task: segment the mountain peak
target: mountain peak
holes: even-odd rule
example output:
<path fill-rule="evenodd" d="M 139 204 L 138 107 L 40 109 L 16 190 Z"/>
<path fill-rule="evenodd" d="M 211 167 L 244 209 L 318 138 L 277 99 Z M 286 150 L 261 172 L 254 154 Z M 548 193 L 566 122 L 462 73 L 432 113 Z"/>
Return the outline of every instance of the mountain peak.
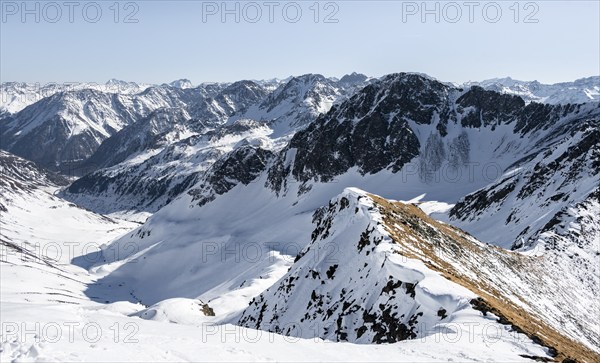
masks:
<path fill-rule="evenodd" d="M 134 82 L 130 82 L 113 78 L 111 78 L 104 84 L 107 86 L 125 86 L 136 85 L 138 84 Z"/>
<path fill-rule="evenodd" d="M 178 79 L 168 84 L 171 86 L 177 88 L 184 89 L 193 88 L 193 85 L 191 81 L 187 79 Z"/>
<path fill-rule="evenodd" d="M 353 84 L 365 82 L 368 78 L 367 76 L 361 73 L 353 72 L 351 74 L 347 74 L 342 77 L 338 82 L 341 84 Z"/>

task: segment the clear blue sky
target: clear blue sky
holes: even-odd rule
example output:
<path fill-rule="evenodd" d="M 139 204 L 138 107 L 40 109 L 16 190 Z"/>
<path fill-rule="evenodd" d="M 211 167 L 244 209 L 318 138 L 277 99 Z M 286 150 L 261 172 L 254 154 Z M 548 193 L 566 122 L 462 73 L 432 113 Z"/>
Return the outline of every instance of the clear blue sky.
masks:
<path fill-rule="evenodd" d="M 459 82 L 507 76 L 519 79 L 551 83 L 600 74 L 600 9 L 598 1 L 537 1 L 525 8 L 526 2 L 520 2 L 518 15 L 512 1 L 481 1 L 474 9 L 463 5 L 464 1 L 457 1 L 458 7 L 442 2 L 427 2 L 428 8 L 440 16 L 438 23 L 432 13 L 422 21 L 421 1 L 353 1 L 321 2 L 316 24 L 314 1 L 278 1 L 276 6 L 264 6 L 265 1 L 239 2 L 240 22 L 235 22 L 235 14 L 230 14 L 221 22 L 222 2 L 182 1 L 149 1 L 119 2 L 117 14 L 113 1 L 96 1 L 97 5 L 80 2 L 73 9 L 63 5 L 63 0 L 57 1 L 60 9 L 45 2 L 27 2 L 28 10 L 21 7 L 22 2 L 1 0 L 0 81 L 57 82 L 79 81 L 104 82 L 111 78 L 142 82 L 160 83 L 188 77 L 195 84 L 206 81 L 230 81 L 242 79 L 262 79 L 310 73 L 338 76 L 354 71 L 374 76 L 403 71 L 423 72 L 442 80 Z M 325 16 L 337 10 L 330 19 L 338 23 L 325 23 Z M 294 24 L 297 5 L 302 9 L 302 14 Z M 495 4 L 499 4 L 502 14 L 498 18 Z M 235 10 L 235 2 L 228 1 L 228 7 Z M 96 13 L 98 6 L 103 11 L 99 17 Z M 258 18 L 257 5 L 263 15 Z"/>

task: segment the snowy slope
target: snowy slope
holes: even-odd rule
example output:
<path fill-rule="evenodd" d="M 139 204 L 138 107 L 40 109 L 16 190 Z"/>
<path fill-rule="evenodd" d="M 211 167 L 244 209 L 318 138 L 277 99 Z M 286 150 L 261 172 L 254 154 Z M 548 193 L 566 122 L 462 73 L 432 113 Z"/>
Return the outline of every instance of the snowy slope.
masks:
<path fill-rule="evenodd" d="M 556 312 L 560 307 L 570 303 L 570 292 L 574 287 L 564 280 L 557 283 L 544 281 L 550 262 L 528 258 L 482 244 L 459 230 L 430 220 L 414 206 L 390 202 L 355 189 L 348 189 L 314 214 L 311 242 L 297 257 L 290 270 L 278 282 L 252 301 L 239 320 L 241 325 L 305 338 L 316 336 L 330 340 L 369 343 L 393 342 L 423 337 L 437 331 L 445 324 L 477 323 L 478 310 L 482 305 L 493 306 L 501 321 L 509 321 L 513 328 L 531 335 L 543 330 L 547 345 L 553 334 L 565 329 L 564 319 L 572 320 L 568 325 L 582 321 L 599 307 L 594 303 L 577 318 L 571 316 L 573 311 Z M 591 348 L 598 344 L 597 324 L 593 323 L 583 331 Z M 584 301 L 593 302 L 593 290 L 577 289 L 588 294 L 579 297 Z M 573 339 L 581 339 L 581 330 L 568 331 Z M 519 320 L 519 314 L 533 314 L 525 320 Z M 570 348 L 562 347 L 575 353 L 577 344 Z"/>
<path fill-rule="evenodd" d="M 314 213 L 319 203 L 335 186 L 331 184 L 315 189 L 298 199 L 293 196 L 278 198 L 269 197 L 268 190 L 258 183 L 238 187 L 199 208 L 190 196 L 182 196 L 152 216 L 142 227 L 111 245 L 121 258 L 96 267 L 114 271 L 98 283 L 122 286 L 121 298 L 154 306 L 150 317 L 168 314 L 169 307 L 161 302 L 176 297 L 198 299 L 208 304 L 215 314 L 214 322 L 235 321 L 237 314 L 246 307 L 240 322 L 247 327 L 265 329 L 302 338 L 317 337 L 339 340 L 338 314 L 352 305 L 353 301 L 365 298 L 366 316 L 359 312 L 342 321 L 348 326 L 346 340 L 357 341 L 354 329 L 373 321 L 374 330 L 363 336 L 363 343 L 372 342 L 380 329 L 379 341 L 417 336 L 432 339 L 443 324 L 477 322 L 479 314 L 471 309 L 487 309 L 472 299 L 480 295 L 514 324 L 542 330 L 554 341 L 568 339 L 558 351 L 573 352 L 573 344 L 586 344 L 591 349 L 598 343 L 597 326 L 586 319 L 599 307 L 594 302 L 594 288 L 568 278 L 567 270 L 557 269 L 548 277 L 548 270 L 554 261 L 519 255 L 480 243 L 458 231 L 434 222 L 415 209 L 395 211 L 394 223 L 386 222 L 396 235 L 405 223 L 409 230 L 416 230 L 417 245 L 405 245 L 396 258 L 389 240 L 391 232 L 378 225 L 387 214 L 381 206 L 387 203 L 380 199 L 375 206 L 363 193 L 351 190 L 334 199 L 319 212 Z M 381 322 L 385 311 L 406 315 L 398 321 L 407 326 L 391 328 Z M 372 288 L 377 284 L 384 290 L 391 276 L 395 277 L 390 286 L 398 290 L 395 294 Z M 541 325 L 516 322 L 524 313 Z M 578 291 L 582 304 L 570 304 L 572 291 Z M 407 284 L 417 284 L 417 303 L 411 296 L 412 286 Z M 274 283 L 266 292 L 247 308 L 248 302 Z M 526 354 L 522 345 L 508 349 Z M 496 304 L 499 295 L 509 306 Z M 450 318 L 441 322 L 442 308 Z M 431 278 L 421 285 L 422 273 Z M 291 264 L 291 268 L 283 278 L 276 282 Z M 128 253 L 132 246 L 141 253 Z M 438 273 L 457 284 L 446 282 Z M 310 318 L 305 317 L 307 303 Z M 95 288 L 85 293 L 94 295 Z M 176 259 L 177 265 L 167 262 Z M 547 354 L 539 351 L 533 355 Z"/>
<path fill-rule="evenodd" d="M 0 355 L 1 361 L 62 362 L 100 361 L 107 362 L 138 361 L 149 362 L 213 362 L 217 361 L 238 362 L 256 361 L 305 362 L 325 361 L 332 362 L 422 362 L 426 363 L 454 361 L 485 362 L 531 362 L 530 358 L 518 356 L 526 350 L 491 335 L 485 340 L 477 340 L 473 343 L 458 344 L 455 334 L 449 336 L 438 334 L 426 340 L 405 341 L 401 344 L 379 345 L 360 345 L 348 343 L 334 343 L 317 339 L 299 339 L 231 325 L 210 325 L 194 326 L 157 321 L 148 321 L 127 315 L 140 307 L 136 305 L 112 304 L 101 306 L 34 305 L 5 302 L 0 307 L 0 313 L 33 330 L 37 322 L 42 327 L 64 326 L 59 335 L 40 335 L 37 339 L 31 334 L 21 340 L 21 332 L 4 332 Z M 195 315 L 195 311 L 188 307 L 175 311 L 180 314 Z M 69 336 L 68 327 L 80 322 Z M 93 335 L 96 328 L 104 334 L 97 337 Z M 462 337 L 468 336 L 468 331 L 463 331 Z M 83 330 L 89 326 L 89 335 Z M 493 353 L 487 346 L 494 347 Z M 24 305 L 33 309 L 23 309 Z"/>
<path fill-rule="evenodd" d="M 340 81 L 328 78 L 318 74 L 307 74 L 297 77 L 293 77 L 270 93 L 267 98 L 260 103 L 254 105 L 244 112 L 233 116 L 229 122 L 233 122 L 239 119 L 250 119 L 267 123 L 274 131 L 274 136 L 278 137 L 288 135 L 305 126 L 316 118 L 319 114 L 326 113 L 334 103 L 338 102 L 348 97 L 367 84 L 367 77 L 359 75 L 349 76 Z"/>
<path fill-rule="evenodd" d="M 111 248 L 105 248 L 103 257 L 98 251 L 106 242 L 133 228 L 134 224 L 114 221 L 78 208 L 55 197 L 45 190 L 58 187 L 51 181 L 55 176 L 18 157 L 0 152 L 0 186 L 3 206 L 1 222 L 0 277 L 0 315 L 2 323 L 0 333 L 0 360 L 9 362 L 142 361 L 247 361 L 252 359 L 286 361 L 297 361 L 301 355 L 305 361 L 363 361 L 374 357 L 379 361 L 444 361 L 450 356 L 456 359 L 487 360 L 489 352 L 483 349 L 447 344 L 425 349 L 429 342 L 416 341 L 401 345 L 364 347 L 351 344 L 333 345 L 321 340 L 305 339 L 301 340 L 225 324 L 214 324 L 200 309 L 202 301 L 181 299 L 151 308 L 138 304 L 114 300 L 117 296 L 109 285 L 95 291 L 98 295 L 90 296 L 85 291 L 96 284 L 108 270 L 86 270 L 91 265 L 101 263 L 103 258 L 113 255 Z M 493 359 L 500 361 L 513 360 L 528 361 L 511 352 L 498 349 Z M 161 321 L 161 315 L 153 316 L 153 311 L 165 314 L 171 320 Z M 257 294 L 274 280 L 265 279 Z"/>
<path fill-rule="evenodd" d="M 449 221 L 454 224 L 472 232 L 483 240 L 507 248 L 516 248 L 533 244 L 540 232 L 548 226 L 558 213 L 583 201 L 600 185 L 600 118 L 596 116 L 586 119 L 582 119 L 573 124 L 569 123 L 564 125 L 569 131 L 563 134 L 553 134 L 536 145 L 532 145 L 528 153 L 524 153 L 524 157 L 511 166 L 492 184 L 464 197 L 449 212 Z"/>
<path fill-rule="evenodd" d="M 215 162 L 220 161 L 220 166 L 235 155 L 234 151 L 253 145 L 261 145 L 265 150 L 278 148 L 268 137 L 272 130 L 261 124 L 247 120 L 242 120 L 215 130 L 211 130 L 173 142 L 156 147 L 156 140 L 165 139 L 160 135 L 152 139 L 155 149 L 146 148 L 119 164 L 90 173 L 71 184 L 61 195 L 67 199 L 92 210 L 103 213 L 130 212 L 154 212 L 169 202 L 205 177 L 210 178 L 212 174 L 205 176 L 206 172 L 214 168 Z M 120 144 L 115 137 L 107 140 L 99 149 L 106 149 L 107 154 L 118 155 L 115 150 Z M 132 140 L 127 133 L 122 137 Z M 131 155 L 131 148 L 127 151 Z"/>
<path fill-rule="evenodd" d="M 203 312 L 202 307 L 207 298 L 167 300 L 150 307 L 120 300 L 119 289 L 128 290 L 126 286 L 112 285 L 104 277 L 114 266 L 104 264 L 103 260 L 125 257 L 105 243 L 132 228 L 132 224 L 116 222 L 70 205 L 43 190 L 57 187 L 49 182 L 41 182 L 44 173 L 27 161 L 2 153 L 2 188 L 12 185 L 20 189 L 2 189 L 3 201 L 9 212 L 2 211 L 2 258 L 0 262 L 0 314 L 3 324 L 0 333 L 0 357 L 2 361 L 162 361 L 246 361 L 251 359 L 285 361 L 315 361 L 320 360 L 353 362 L 366 360 L 420 362 L 444 361 L 448 359 L 476 361 L 530 361 L 519 354 L 545 355 L 545 349 L 531 343 L 528 338 L 514 339 L 508 329 L 493 322 L 500 329 L 488 334 L 475 328 L 475 340 L 463 339 L 457 344 L 457 333 L 444 330 L 427 338 L 388 345 L 370 346 L 341 343 L 334 344 L 320 339 L 298 339 L 220 323 L 218 319 L 227 318 L 226 311 L 239 311 L 247 306 L 247 300 L 264 290 L 286 271 L 294 256 L 271 255 L 263 264 L 266 271 L 260 271 L 260 264 L 248 263 L 249 272 L 240 263 L 232 265 L 235 271 L 208 269 L 203 273 L 221 274 L 220 281 L 213 281 L 221 291 L 230 291 L 233 278 L 264 277 L 241 284 L 246 286 L 240 295 L 232 292 L 210 302 L 219 316 L 212 318 Z M 166 284 L 167 280 L 158 279 L 147 283 L 156 286 Z M 461 337 L 469 337 L 471 330 L 461 330 Z"/>
<path fill-rule="evenodd" d="M 64 181 L 52 173 L 39 168 L 32 163 L 0 150 L 0 239 L 2 251 L 1 267 L 2 305 L 9 301 L 22 304 L 28 302 L 45 304 L 68 303 L 76 303 L 82 300 L 88 300 L 83 293 L 87 283 L 91 283 L 92 279 L 81 275 L 83 270 L 79 267 L 71 264 L 76 257 L 86 253 L 96 253 L 96 257 L 85 262 L 89 264 L 100 261 L 98 253 L 101 246 L 136 226 L 134 223 L 113 220 L 80 208 L 53 195 Z"/>

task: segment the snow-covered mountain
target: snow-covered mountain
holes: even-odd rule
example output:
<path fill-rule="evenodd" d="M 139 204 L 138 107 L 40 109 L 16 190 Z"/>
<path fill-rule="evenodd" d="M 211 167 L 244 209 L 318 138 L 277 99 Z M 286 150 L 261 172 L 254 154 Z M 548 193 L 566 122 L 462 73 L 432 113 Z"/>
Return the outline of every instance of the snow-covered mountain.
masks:
<path fill-rule="evenodd" d="M 161 144 L 165 138 L 160 134 L 150 140 L 154 143 L 135 155 L 130 148 L 127 153 L 114 152 L 120 144 L 118 137 L 122 132 L 124 139 L 136 141 L 123 131 L 101 145 L 97 153 L 90 160 L 94 160 L 97 154 L 105 151 L 107 155 L 134 155 L 123 162 L 101 169 L 86 175 L 73 183 L 61 195 L 69 200 L 92 210 L 103 213 L 126 212 L 124 213 L 154 212 L 200 181 L 203 177 L 218 184 L 224 183 L 229 179 L 221 179 L 221 167 L 233 162 L 245 150 L 251 150 L 253 145 L 261 146 L 266 150 L 278 148 L 269 137 L 272 130 L 263 124 L 248 120 L 241 120 L 214 130 L 210 130 L 173 142 L 156 145 L 159 139 Z M 242 164 L 232 166 L 248 168 L 252 159 L 246 156 L 241 160 Z M 239 175 L 231 175 L 230 183 L 239 181 Z M 194 123 L 181 117 L 182 124 Z M 216 176 L 204 174 L 214 169 Z M 134 147 L 139 148 L 141 142 L 136 142 Z M 261 164 L 259 172 L 264 170 L 265 166 Z M 113 157 L 107 160 L 117 160 Z"/>
<path fill-rule="evenodd" d="M 150 305 L 149 315 L 174 313 L 162 302 L 176 297 L 198 299 L 209 306 L 216 322 L 237 322 L 245 327 L 262 329 L 292 336 L 364 343 L 401 341 L 407 339 L 430 341 L 447 329 L 467 331 L 469 322 L 474 324 L 475 345 L 487 339 L 479 328 L 493 324 L 508 337 L 523 334 L 519 339 L 508 339 L 487 351 L 507 349 L 523 356 L 596 357 L 597 325 L 586 320 L 598 307 L 594 297 L 597 280 L 580 281 L 571 271 L 574 265 L 565 263 L 554 266 L 560 253 L 529 257 L 481 243 L 457 229 L 431 219 L 413 205 L 390 201 L 353 189 L 347 190 L 320 208 L 314 208 L 335 185 L 321 185 L 301 198 L 291 195 L 276 199 L 259 182 L 237 187 L 199 208 L 191 195 L 183 195 L 151 217 L 142 227 L 115 242 L 112 247 L 121 258 L 108 260 L 107 268 L 115 271 L 98 282 L 103 285 L 121 286 L 114 293 L 121 298 Z M 581 304 L 572 304 L 572 291 L 577 291 Z M 94 295 L 97 287 L 91 286 L 87 294 Z M 177 260 L 177 266 L 167 262 Z"/>
<path fill-rule="evenodd" d="M 544 354 L 596 358 L 598 344 L 597 325 L 586 320 L 598 309 L 595 296 L 598 286 L 596 227 L 586 228 L 581 223 L 593 222 L 598 203 L 593 199 L 575 202 L 579 194 L 562 206 L 546 203 L 535 206 L 540 240 L 519 253 L 484 244 L 462 232 L 434 221 L 408 206 L 351 190 L 336 195 L 353 185 L 396 199 L 430 200 L 455 203 L 466 195 L 513 174 L 514 165 L 530 154 L 549 162 L 560 158 L 568 171 L 574 163 L 586 170 L 563 180 L 569 189 L 597 184 L 598 169 L 584 163 L 598 123 L 598 105 L 558 105 L 526 104 L 521 98 L 473 87 L 465 91 L 416 74 L 393 74 L 371 84 L 297 132 L 282 150 L 270 156 L 268 147 L 245 143 L 214 163 L 195 185 L 154 214 L 142 227 L 112 244 L 122 258 L 107 261 L 109 266 L 119 266 L 100 283 L 123 286 L 118 296 L 163 309 L 159 302 L 177 297 L 199 299 L 209 305 L 217 319 L 287 335 L 366 343 L 428 337 L 441 325 L 456 321 L 482 310 L 547 347 Z M 545 229 L 547 220 L 560 211 L 564 222 L 561 228 Z M 506 227 L 498 222 L 484 225 L 497 236 L 501 236 Z M 504 239 L 489 241 L 509 247 L 516 241 L 508 233 Z M 564 170 L 554 167 L 547 170 L 551 179 L 556 179 Z M 428 275 L 453 281 L 427 284 Z M 465 213 L 477 213 L 477 209 L 461 202 Z M 125 247 L 133 245 L 142 254 L 128 254 Z M 497 175 L 489 176 L 486 162 L 491 162 Z M 529 211 L 519 210 L 520 217 L 526 219 Z M 575 305 L 572 301 L 573 292 L 580 298 Z M 509 221 L 509 229 L 519 224 Z M 177 266 L 165 261 L 178 260 Z"/>
<path fill-rule="evenodd" d="M 597 194 L 600 183 L 600 119 L 596 113 L 587 117 L 580 117 L 575 120 L 568 119 L 552 128 L 537 144 L 532 144 L 522 158 L 507 168 L 502 176 L 492 184 L 460 200 L 449 213 L 449 222 L 474 233 L 484 240 L 508 248 L 530 247 L 535 244 L 543 231 L 566 227 L 560 220 L 560 216 L 566 213 L 572 208 Z"/>
<path fill-rule="evenodd" d="M 112 166 L 121 162 L 136 154 L 142 153 L 161 148 L 172 143 L 182 139 L 188 137 L 204 127 L 201 122 L 192 120 L 190 115 L 183 108 L 160 108 L 143 118 L 125 127 L 102 143 L 90 158 L 86 160 L 86 163 L 98 167 Z"/>
<path fill-rule="evenodd" d="M 374 191 L 400 199 L 411 199 L 426 193 L 426 199 L 454 203 L 464 196 L 491 183 L 490 192 L 480 191 L 468 196 L 451 211 L 452 221 L 484 240 L 507 248 L 521 239 L 534 235 L 562 209 L 584 199 L 598 184 L 600 173 L 597 162 L 600 109 L 597 103 L 582 105 L 545 105 L 534 103 L 526 104 L 518 97 L 485 90 L 477 86 L 462 91 L 416 75 L 392 75 L 372 84 L 295 135 L 268 171 L 270 186 L 278 193 L 286 193 L 289 183 L 301 183 L 300 193 L 310 190 L 314 184 L 351 179 L 353 174 L 362 176 L 358 185 Z M 502 203 L 518 182 L 520 183 L 509 203 Z M 477 209 L 485 209 L 489 218 L 485 222 Z M 492 228 L 490 224 L 503 229 L 503 234 Z M 500 213 L 497 208 L 507 208 Z"/>
<path fill-rule="evenodd" d="M 64 186 L 70 183 L 68 179 L 61 175 L 41 168 L 36 165 L 32 162 L 21 158 L 0 149 L 0 171 L 4 177 L 0 181 L 0 187 L 5 188 L 3 195 L 8 195 L 8 188 L 17 191 L 22 192 L 33 189 L 43 187 Z"/>
<path fill-rule="evenodd" d="M 111 79 L 104 84 L 96 83 L 82 83 L 78 82 L 52 83 L 43 84 L 37 83 L 13 82 L 2 82 L 0 85 L 0 115 L 4 113 L 13 114 L 36 102 L 60 92 L 74 91 L 79 90 L 90 89 L 106 93 L 129 94 L 135 94 L 141 92 L 152 85 L 149 84 L 121 81 L 122 80 Z"/>
<path fill-rule="evenodd" d="M 600 101 L 600 76 L 594 76 L 576 80 L 572 82 L 567 82 L 552 84 L 543 84 L 537 81 L 523 81 L 515 80 L 509 77 L 492 79 L 479 82 L 470 82 L 462 86 L 469 87 L 473 85 L 478 85 L 488 90 L 493 90 L 498 92 L 520 96 L 527 102 L 535 102 L 553 104 L 560 104 L 594 102 Z"/>
<path fill-rule="evenodd" d="M 570 351 L 565 355 L 578 354 L 578 344 L 573 341 L 584 335 L 588 345 L 593 348 L 600 338 L 591 326 L 585 328 L 585 333 L 575 329 L 567 333 L 573 340 L 563 340 L 565 319 L 572 319 L 573 325 L 593 312 L 598 306 L 589 306 L 589 310 L 576 313 L 569 309 L 557 314 L 557 307 L 570 304 L 573 285 L 558 276 L 569 270 L 558 272 L 550 261 L 516 255 L 504 250 L 483 244 L 458 229 L 434 221 L 413 205 L 389 201 L 355 189 L 348 189 L 313 214 L 313 230 L 310 243 L 298 255 L 289 271 L 276 283 L 251 301 L 240 317 L 239 323 L 244 326 L 307 338 L 317 336 L 327 340 L 366 343 L 391 343 L 408 339 L 423 339 L 447 324 L 461 325 L 461 321 L 475 322 L 481 311 L 494 313 L 500 322 L 548 347 L 555 345 L 551 341 L 567 343 L 557 350 Z M 594 290 L 580 289 L 586 292 L 585 301 L 593 301 Z M 554 283 L 542 282 L 547 274 L 555 276 Z M 544 337 L 534 337 L 540 329 L 544 329 Z"/>
<path fill-rule="evenodd" d="M 304 183 L 309 189 L 311 182 L 328 182 L 350 172 L 357 172 L 362 176 L 375 175 L 384 171 L 399 175 L 403 188 L 412 188 L 413 184 L 434 198 L 439 196 L 448 199 L 461 194 L 467 189 L 485 186 L 513 163 L 556 140 L 570 136 L 569 132 L 582 121 L 595 124 L 599 111 L 598 104 L 561 106 L 552 106 L 533 103 L 527 105 L 518 97 L 485 90 L 476 86 L 466 90 L 451 87 L 419 75 L 409 74 L 389 75 L 368 86 L 295 135 L 269 172 L 269 178 L 274 190 L 284 192 L 286 180 Z M 447 189 L 447 184 L 458 184 L 456 192 L 438 189 Z M 483 169 L 491 165 L 491 171 Z"/>
<path fill-rule="evenodd" d="M 132 122 L 139 116 L 136 111 L 128 108 L 121 100 L 120 95 L 116 94 L 108 94 L 101 92 L 87 89 L 82 91 L 62 92 L 41 100 L 27 107 L 23 110 L 3 120 L 0 126 L 2 133 L 2 148 L 51 168 L 55 168 L 63 163 L 70 163 L 85 160 L 99 145 L 104 140 L 127 124 Z"/>
<path fill-rule="evenodd" d="M 327 113 L 334 103 L 339 102 L 367 84 L 367 76 L 356 74 L 343 78 L 343 81 L 337 81 L 318 74 L 308 74 L 297 77 L 293 77 L 270 93 L 267 98 L 260 103 L 252 106 L 246 112 L 235 115 L 229 121 L 234 122 L 239 119 L 250 119 L 267 123 L 274 131 L 276 137 L 288 135 L 312 122 L 320 114 Z"/>
<path fill-rule="evenodd" d="M 183 89 L 193 88 L 193 85 L 191 81 L 187 79 L 179 79 L 169 83 L 170 86 Z"/>
<path fill-rule="evenodd" d="M 597 291 L 600 286 L 599 153 L 600 108 L 598 103 L 546 105 L 478 86 L 457 87 L 420 74 L 398 73 L 373 81 L 356 74 L 336 80 L 309 74 L 278 83 L 272 92 L 258 82 L 243 81 L 231 84 L 203 84 L 196 88 L 152 87 L 130 97 L 126 109 L 135 109 L 137 97 L 161 98 L 173 106 L 149 110 L 105 140 L 93 156 L 103 168 L 84 176 L 58 195 L 45 194 L 36 198 L 66 203 L 60 196 L 100 213 L 146 212 L 149 217 L 140 227 L 108 218 L 105 222 L 123 233 L 105 231 L 96 224 L 98 215 L 72 206 L 78 217 L 83 210 L 91 222 L 80 228 L 106 232 L 89 234 L 95 239 L 112 242 L 101 245 L 99 251 L 80 251 L 65 270 L 85 284 L 68 284 L 87 319 L 109 315 L 120 322 L 135 320 L 150 331 L 144 335 L 153 340 L 159 330 L 182 333 L 185 325 L 216 330 L 233 328 L 242 333 L 267 331 L 297 339 L 310 356 L 315 342 L 334 341 L 333 346 L 372 352 L 370 358 L 382 357 L 399 348 L 412 360 L 562 360 L 597 361 L 600 356 Z M 12 240 L 21 234 L 72 233 L 79 227 L 75 221 L 68 231 L 49 231 L 51 211 L 36 201 L 24 201 L 36 207 L 33 212 L 23 208 L 9 223 Z M 22 346 L 9 344 L 5 350 L 15 357 Z M 10 297 L 17 304 L 23 287 Z M 70 214 L 57 214 L 65 224 Z M 372 351 L 372 343 L 387 343 Z M 38 219 L 49 221 L 37 227 Z M 217 346 L 229 349 L 226 341 Z"/>
<path fill-rule="evenodd" d="M 231 114 L 247 108 L 250 104 L 262 100 L 266 94 L 261 87 L 252 82 L 241 81 L 222 88 L 218 93 L 191 101 L 185 107 L 160 108 L 145 117 L 125 127 L 112 137 L 101 144 L 98 149 L 86 162 L 98 168 L 116 165 L 134 155 L 139 159 L 145 154 L 149 156 L 156 153 L 166 146 L 194 135 L 201 134 L 218 126 Z"/>
<path fill-rule="evenodd" d="M 62 164 L 77 163 L 86 160 L 102 142 L 125 126 L 161 107 L 175 107 L 182 106 L 172 98 L 149 89 L 137 96 L 106 93 L 90 89 L 78 91 L 60 92 L 32 104 L 21 111 L 2 120 L 0 126 L 2 133 L 2 148 L 51 168 L 60 169 Z"/>
<path fill-rule="evenodd" d="M 206 126 L 222 124 L 231 114 L 245 109 L 251 104 L 260 100 L 266 95 L 263 89 L 253 82 L 242 81 L 227 85 L 217 84 L 185 89 L 168 86 L 151 86 L 136 94 L 109 93 L 88 89 L 56 93 L 33 104 L 13 115 L 4 116 L 0 123 L 2 134 L 2 148 L 51 168 L 65 172 L 72 168 L 92 169 L 105 165 L 108 161 L 102 158 L 103 153 L 97 155 L 83 167 L 88 158 L 93 155 L 101 143 L 129 125 L 140 135 L 132 135 L 135 131 L 123 131 L 128 137 L 145 139 L 152 137 L 142 133 L 164 132 L 175 125 L 165 121 L 159 129 L 152 128 L 147 130 L 140 126 L 132 126 L 139 121 L 144 125 L 153 112 L 163 108 L 178 109 L 199 121 L 195 122 Z"/>
<path fill-rule="evenodd" d="M 193 193 L 198 203 L 203 204 L 228 191 L 243 179 L 248 184 L 248 171 L 255 177 L 268 168 L 268 183 L 276 194 L 285 194 L 289 184 L 301 184 L 301 193 L 310 189 L 315 182 L 333 182 L 346 179 L 351 187 L 359 177 L 357 186 L 396 198 L 411 199 L 426 193 L 426 200 L 436 200 L 451 204 L 489 184 L 501 182 L 505 173 L 534 157 L 546 163 L 550 162 L 548 151 L 560 145 L 575 145 L 581 137 L 584 143 L 594 143 L 599 111 L 597 104 L 579 105 L 560 105 L 526 104 L 520 97 L 487 91 L 475 85 L 467 90 L 453 87 L 425 76 L 414 74 L 396 74 L 372 82 L 349 98 L 340 98 L 337 105 L 304 128 L 280 138 L 273 132 L 234 114 L 227 123 L 237 123 L 240 131 L 228 126 L 218 132 L 173 143 L 162 152 L 160 148 L 140 147 L 138 156 L 132 151 L 111 163 L 111 169 L 101 170 L 76 182 L 65 195 L 72 200 L 105 213 L 126 210 L 154 211 L 196 183 Z M 524 237 L 518 234 L 531 222 L 526 218 L 507 220 L 508 211 L 502 217 L 502 225 L 514 232 L 499 234 L 479 223 L 456 222 L 483 240 L 507 247 Z M 538 205 L 549 212 L 529 228 L 528 235 L 533 235 L 550 220 L 553 214 L 592 191 L 578 186 L 580 194 L 566 193 L 568 199 L 561 205 L 545 201 L 553 196 L 544 194 Z M 146 129 L 138 133 L 120 132 L 126 142 L 119 141 L 119 135 L 106 141 L 97 154 L 114 157 L 121 155 L 118 148 L 145 137 Z M 592 166 L 576 172 L 590 186 L 598 177 L 597 167 Z M 473 207 L 458 214 L 459 204 L 451 214 L 453 219 L 474 220 L 478 217 Z M 293 79 L 266 98 L 268 100 L 299 83 Z M 256 164 L 248 169 L 234 160 L 254 160 Z M 574 176 L 562 188 L 576 188 Z M 304 80 L 322 81 L 322 77 L 309 75 Z M 481 208 L 494 208 L 494 203 L 479 203 Z M 301 95 L 312 101 L 315 90 Z M 281 105 L 289 105 L 292 100 L 283 96 Z M 294 114 L 291 120 L 304 113 L 304 106 Z M 496 212 L 490 222 L 495 225 L 500 214 Z M 246 149 L 237 153 L 230 153 L 240 145 Z M 536 188 L 532 180 L 527 188 Z M 125 129 L 137 129 L 137 124 Z M 583 137 L 582 132 L 592 133 Z"/>
<path fill-rule="evenodd" d="M 201 180 L 200 187 L 207 196 L 202 199 L 211 200 L 216 195 L 224 193 L 241 181 L 249 182 L 266 168 L 266 161 L 282 148 L 296 130 L 313 121 L 322 112 L 326 112 L 333 102 L 340 102 L 354 92 L 367 78 L 357 74 L 343 82 L 343 87 L 337 85 L 336 81 L 317 75 L 310 74 L 291 79 L 267 95 L 259 84 L 249 81 L 237 82 L 227 86 L 211 99 L 216 110 L 225 110 L 221 119 L 231 114 L 225 126 L 219 127 L 217 121 L 208 124 L 207 120 L 219 120 L 206 112 L 196 120 L 190 121 L 185 117 L 161 123 L 165 127 L 149 130 L 146 124 L 153 125 L 152 116 L 126 127 L 114 136 L 106 140 L 87 161 L 95 166 L 110 167 L 86 176 L 73 184 L 64 194 L 66 198 L 92 209 L 104 213 L 131 211 L 154 212 L 178 195 Z M 236 164 L 243 162 L 244 166 L 242 173 L 249 173 L 254 176 L 248 180 L 249 175 L 233 175 L 240 170 Z"/>

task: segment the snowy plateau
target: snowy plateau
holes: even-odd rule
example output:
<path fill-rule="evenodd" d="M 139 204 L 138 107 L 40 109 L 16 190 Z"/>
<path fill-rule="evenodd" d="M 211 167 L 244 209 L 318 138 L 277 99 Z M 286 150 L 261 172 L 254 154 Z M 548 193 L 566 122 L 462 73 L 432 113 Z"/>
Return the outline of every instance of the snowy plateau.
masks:
<path fill-rule="evenodd" d="M 185 78 L 166 84 L 141 84 L 116 80 L 101 84 L 43 85 L 13 82 L 0 84 L 0 358 L 1 362 L 153 361 L 533 362 L 600 362 L 600 76 L 551 85 L 503 78 L 460 84 L 439 81 L 424 74 L 398 73 L 376 78 L 353 72 L 339 79 L 313 73 L 282 79 L 193 84 Z"/>

